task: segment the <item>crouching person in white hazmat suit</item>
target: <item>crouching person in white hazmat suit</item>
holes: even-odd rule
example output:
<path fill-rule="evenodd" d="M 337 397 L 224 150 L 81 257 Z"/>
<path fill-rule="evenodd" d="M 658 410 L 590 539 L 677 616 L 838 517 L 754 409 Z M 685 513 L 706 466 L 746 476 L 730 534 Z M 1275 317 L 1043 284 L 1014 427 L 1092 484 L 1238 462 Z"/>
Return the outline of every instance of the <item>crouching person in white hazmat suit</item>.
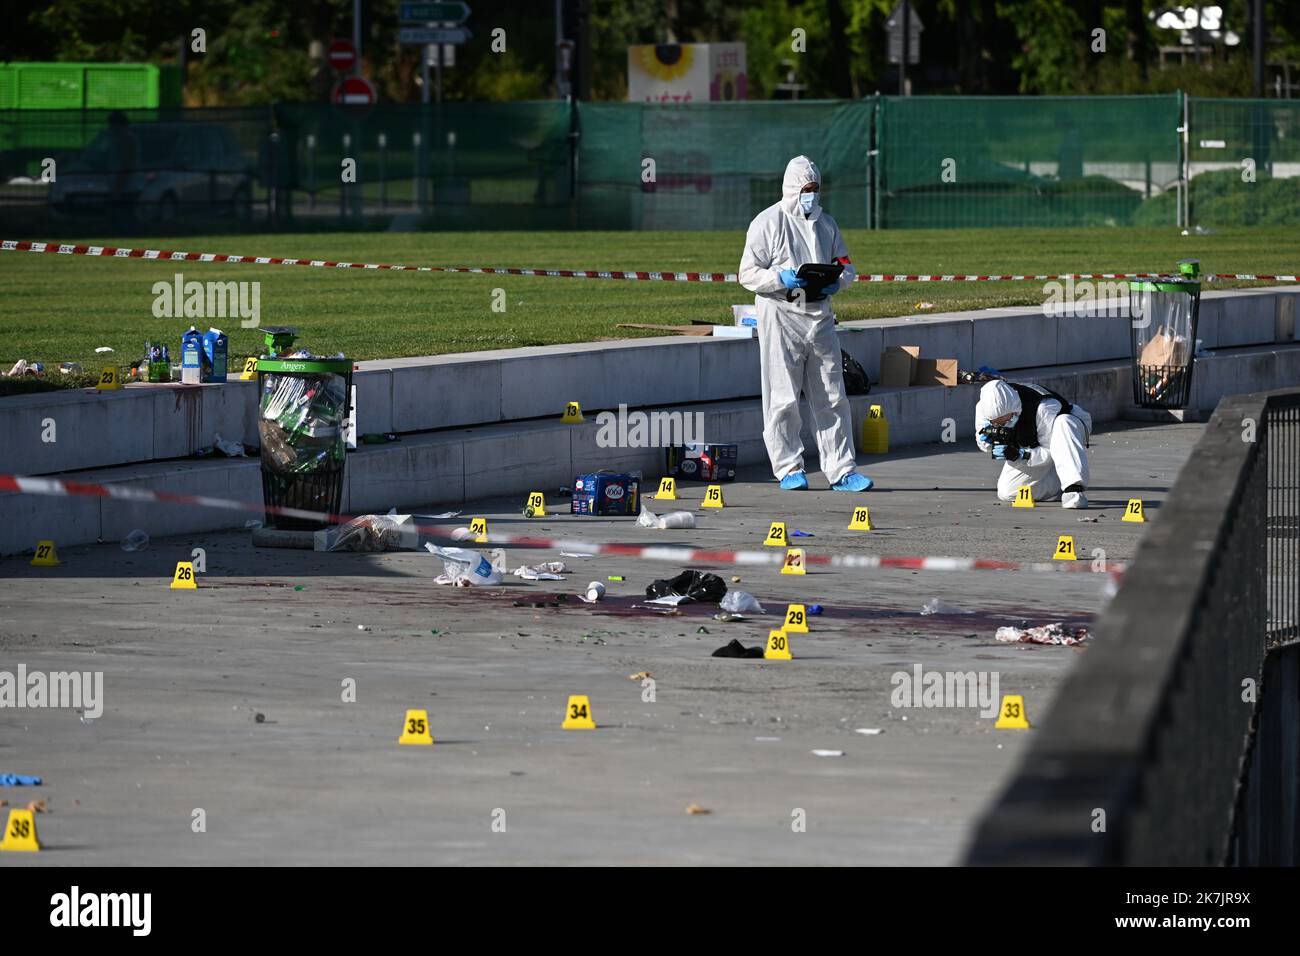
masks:
<path fill-rule="evenodd" d="M 997 495 L 1003 501 L 1013 500 L 1021 486 L 1029 486 L 1036 501 L 1061 499 L 1063 509 L 1081 509 L 1089 507 L 1086 492 L 1090 476 L 1087 448 L 1093 421 L 1088 412 L 1057 393 L 1039 385 L 1026 385 L 998 380 L 982 386 L 976 409 L 976 440 L 979 447 L 1004 463 L 998 482 Z"/>
<path fill-rule="evenodd" d="M 833 490 L 855 492 L 871 489 L 872 480 L 856 472 L 850 406 L 842 380 L 842 362 L 830 297 L 853 281 L 855 272 L 836 221 L 819 205 L 821 178 L 817 166 L 807 157 L 797 156 L 785 168 L 782 200 L 761 212 L 750 224 L 738 275 L 740 284 L 756 294 L 765 442 L 775 477 L 783 490 L 808 489 L 801 438 L 800 393 L 805 394 L 811 411 L 821 467 Z M 801 266 L 809 263 L 843 265 L 839 282 L 823 289 L 821 297 L 798 292 L 807 286 L 796 274 Z"/>

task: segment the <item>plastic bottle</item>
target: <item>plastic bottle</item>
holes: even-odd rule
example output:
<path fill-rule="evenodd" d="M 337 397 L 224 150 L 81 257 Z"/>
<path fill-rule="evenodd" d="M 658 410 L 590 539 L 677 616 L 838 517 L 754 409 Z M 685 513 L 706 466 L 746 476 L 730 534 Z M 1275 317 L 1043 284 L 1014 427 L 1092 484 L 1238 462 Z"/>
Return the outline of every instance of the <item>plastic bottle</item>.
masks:
<path fill-rule="evenodd" d="M 143 550 L 147 548 L 150 540 L 148 534 L 142 530 L 138 529 L 133 529 L 121 543 L 121 550 L 128 552 L 133 552 Z"/>

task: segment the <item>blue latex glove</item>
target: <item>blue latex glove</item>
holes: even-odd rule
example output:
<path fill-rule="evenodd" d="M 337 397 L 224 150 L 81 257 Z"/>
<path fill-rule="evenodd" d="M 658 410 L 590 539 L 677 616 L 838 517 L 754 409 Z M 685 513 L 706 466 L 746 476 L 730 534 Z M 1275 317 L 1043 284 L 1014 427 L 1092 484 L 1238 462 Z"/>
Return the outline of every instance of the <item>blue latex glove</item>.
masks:
<path fill-rule="evenodd" d="M 1000 460 L 1006 460 L 1007 445 L 995 445 L 992 450 L 992 458 Z"/>
<path fill-rule="evenodd" d="M 828 297 L 837 293 L 840 289 L 840 284 L 838 280 L 834 283 L 826 287 L 822 290 L 822 294 Z"/>
<path fill-rule="evenodd" d="M 7 786 L 39 786 L 43 783 L 39 777 L 7 773 L 5 774 L 0 774 L 0 785 Z"/>
<path fill-rule="evenodd" d="M 801 288 L 806 287 L 806 281 L 798 278 L 794 269 L 787 268 L 781 271 L 779 278 L 787 289 Z"/>
<path fill-rule="evenodd" d="M 1021 449 L 1015 446 L 999 445 L 995 445 L 992 450 L 992 457 L 995 459 L 1013 462 L 1028 456 L 1023 453 Z"/>

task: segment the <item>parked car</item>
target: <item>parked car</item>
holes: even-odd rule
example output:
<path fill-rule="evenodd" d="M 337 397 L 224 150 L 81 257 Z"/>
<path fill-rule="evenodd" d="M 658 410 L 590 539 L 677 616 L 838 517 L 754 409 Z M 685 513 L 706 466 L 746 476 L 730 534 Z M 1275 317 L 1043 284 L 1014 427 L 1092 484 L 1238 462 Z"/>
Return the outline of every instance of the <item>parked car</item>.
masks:
<path fill-rule="evenodd" d="M 120 161 L 121 136 L 130 136 L 134 142 L 134 168 L 128 172 L 121 193 L 134 203 L 135 214 L 142 220 L 168 221 L 183 213 L 232 214 L 242 219 L 250 218 L 254 169 L 252 161 L 243 154 L 229 129 L 217 123 L 149 122 L 101 131 L 90 144 L 68 162 L 59 164 L 57 177 L 49 192 L 49 203 L 58 212 L 71 215 L 103 215 L 109 208 Z"/>

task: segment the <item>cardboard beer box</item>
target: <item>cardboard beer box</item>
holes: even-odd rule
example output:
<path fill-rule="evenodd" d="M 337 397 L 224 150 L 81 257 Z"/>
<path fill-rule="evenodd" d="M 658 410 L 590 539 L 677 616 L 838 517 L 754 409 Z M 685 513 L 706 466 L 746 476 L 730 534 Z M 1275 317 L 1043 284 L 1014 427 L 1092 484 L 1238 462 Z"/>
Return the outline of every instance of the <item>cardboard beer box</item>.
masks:
<path fill-rule="evenodd" d="M 666 452 L 666 469 L 668 475 L 678 479 L 714 482 L 733 481 L 736 476 L 738 465 L 738 445 L 692 442 L 680 446 L 668 448 Z"/>
<path fill-rule="evenodd" d="M 206 369 L 204 364 L 203 335 L 194 326 L 189 331 L 184 333 L 182 337 L 182 384 L 199 384 L 205 380 Z"/>
<path fill-rule="evenodd" d="M 227 381 L 228 343 L 228 337 L 222 330 L 211 328 L 203 335 L 202 346 L 204 357 L 204 370 L 207 374 L 203 381 L 222 382 Z"/>
<path fill-rule="evenodd" d="M 602 516 L 636 516 L 639 512 L 639 479 L 629 474 L 606 472 L 598 472 L 579 476 L 574 479 L 571 501 L 571 513 L 575 515 Z"/>

